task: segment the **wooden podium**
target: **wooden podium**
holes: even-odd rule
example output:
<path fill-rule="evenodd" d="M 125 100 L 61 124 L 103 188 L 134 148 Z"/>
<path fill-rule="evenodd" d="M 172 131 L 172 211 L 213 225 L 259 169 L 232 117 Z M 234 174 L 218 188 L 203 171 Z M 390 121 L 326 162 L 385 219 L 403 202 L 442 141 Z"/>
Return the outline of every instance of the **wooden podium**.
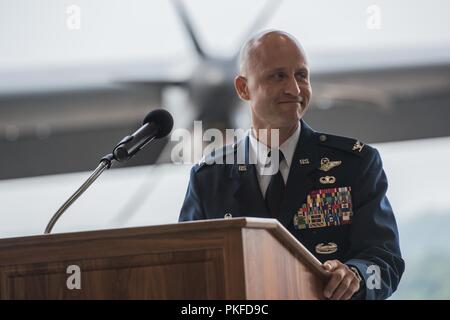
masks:
<path fill-rule="evenodd" d="M 180 223 L 176 224 L 145 227 L 46 235 L 0 240 L 0 299 L 322 299 L 323 282 L 327 276 L 319 261 L 310 253 L 276 220 L 252 218 L 234 218 Z M 67 268 L 72 265 L 78 266 L 80 289 L 69 289 L 67 283 L 73 272 Z"/>

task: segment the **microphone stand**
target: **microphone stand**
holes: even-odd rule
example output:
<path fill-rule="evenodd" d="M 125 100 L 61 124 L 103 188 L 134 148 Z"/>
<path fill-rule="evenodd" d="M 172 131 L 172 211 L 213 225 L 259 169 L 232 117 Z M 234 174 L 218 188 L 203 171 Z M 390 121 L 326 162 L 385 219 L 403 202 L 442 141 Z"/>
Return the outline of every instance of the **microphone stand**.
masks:
<path fill-rule="evenodd" d="M 52 229 L 57 221 L 62 215 L 70 206 L 73 202 L 79 198 L 89 187 L 103 172 L 105 169 L 109 169 L 111 166 L 112 160 L 115 160 L 113 154 L 108 154 L 102 158 L 98 166 L 90 176 L 83 184 L 59 209 L 53 216 L 49 222 L 43 234 L 50 234 Z"/>

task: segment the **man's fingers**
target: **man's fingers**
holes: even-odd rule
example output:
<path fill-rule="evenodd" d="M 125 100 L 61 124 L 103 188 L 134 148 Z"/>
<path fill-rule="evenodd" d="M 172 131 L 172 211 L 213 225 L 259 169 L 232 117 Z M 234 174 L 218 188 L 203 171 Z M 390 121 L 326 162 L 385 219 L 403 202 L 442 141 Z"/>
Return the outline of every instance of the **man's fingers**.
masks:
<path fill-rule="evenodd" d="M 334 292 L 331 298 L 333 300 L 339 300 L 346 294 L 350 287 L 354 279 L 354 276 L 351 274 L 347 274 L 342 280 L 339 284 L 337 288 Z"/>
<path fill-rule="evenodd" d="M 344 265 L 337 260 L 327 260 L 323 265 L 325 269 L 331 272 L 331 276 L 324 290 L 324 296 L 329 299 L 335 299 L 333 300 L 344 299 L 350 299 L 353 295 L 359 288 L 359 284 L 358 280 L 351 270 L 345 265 Z"/>
<path fill-rule="evenodd" d="M 332 275 L 324 291 L 324 294 L 326 298 L 331 298 L 337 288 L 342 280 L 343 280 L 346 274 L 344 269 L 337 269 Z"/>
<path fill-rule="evenodd" d="M 349 288 L 345 294 L 343 295 L 341 299 L 343 300 L 347 300 L 351 299 L 354 294 L 359 290 L 360 286 L 358 280 L 354 280 L 356 281 L 352 282 Z"/>
<path fill-rule="evenodd" d="M 327 261 L 323 264 L 323 265 L 326 270 L 331 271 L 335 269 L 339 266 L 339 264 L 337 260 L 329 260 Z"/>

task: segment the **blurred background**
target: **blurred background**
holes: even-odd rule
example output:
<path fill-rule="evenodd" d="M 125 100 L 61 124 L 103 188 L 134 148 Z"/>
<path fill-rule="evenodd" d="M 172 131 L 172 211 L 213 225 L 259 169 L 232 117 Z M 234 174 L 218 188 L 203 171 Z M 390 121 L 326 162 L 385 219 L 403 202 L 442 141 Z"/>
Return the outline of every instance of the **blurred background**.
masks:
<path fill-rule="evenodd" d="M 307 52 L 312 75 L 313 99 L 305 120 L 316 130 L 357 138 L 379 149 L 390 184 L 388 194 L 397 218 L 406 270 L 394 299 L 450 299 L 450 281 L 446 275 L 450 267 L 450 174 L 446 164 L 450 156 L 450 2 L 443 0 L 393 0 L 377 1 L 355 0 L 276 1 L 138 0 L 127 1 L 97 0 L 0 0 L 0 238 L 42 234 L 47 222 L 60 206 L 85 180 L 103 155 L 111 152 L 116 143 L 139 127 L 146 114 L 152 109 L 163 108 L 172 112 L 176 128 L 193 129 L 193 120 L 202 120 L 203 129 L 249 128 L 249 108 L 237 100 L 233 85 L 239 48 L 251 34 L 269 28 L 283 29 L 297 37 Z M 126 164 L 117 165 L 107 172 L 68 210 L 55 227 L 54 232 L 63 232 L 175 223 L 186 191 L 191 164 L 177 165 L 171 161 L 171 150 L 177 142 L 168 138 L 154 142 Z"/>

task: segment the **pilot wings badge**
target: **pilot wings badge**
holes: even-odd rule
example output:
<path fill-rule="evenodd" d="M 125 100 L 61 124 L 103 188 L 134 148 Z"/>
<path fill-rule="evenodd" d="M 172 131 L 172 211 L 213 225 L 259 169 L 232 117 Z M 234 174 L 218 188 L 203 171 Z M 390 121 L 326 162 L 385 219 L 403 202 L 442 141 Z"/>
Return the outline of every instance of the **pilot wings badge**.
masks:
<path fill-rule="evenodd" d="M 340 165 L 341 165 L 342 161 L 330 161 L 329 158 L 322 158 L 321 160 L 321 164 L 319 170 L 326 172 Z"/>

